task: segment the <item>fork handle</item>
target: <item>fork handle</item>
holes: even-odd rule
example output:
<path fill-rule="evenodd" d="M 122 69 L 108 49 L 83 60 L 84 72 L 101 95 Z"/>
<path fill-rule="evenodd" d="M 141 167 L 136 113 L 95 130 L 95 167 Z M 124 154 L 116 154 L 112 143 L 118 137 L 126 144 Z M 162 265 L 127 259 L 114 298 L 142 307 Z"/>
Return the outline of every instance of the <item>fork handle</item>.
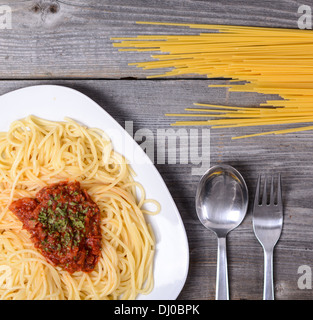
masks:
<path fill-rule="evenodd" d="M 226 242 L 226 237 L 218 237 L 218 245 L 217 266 L 216 288 L 216 300 L 229 300 L 228 278 L 227 263 Z"/>
<path fill-rule="evenodd" d="M 264 285 L 263 296 L 263 300 L 274 300 L 274 292 L 273 273 L 273 250 L 264 250 Z"/>

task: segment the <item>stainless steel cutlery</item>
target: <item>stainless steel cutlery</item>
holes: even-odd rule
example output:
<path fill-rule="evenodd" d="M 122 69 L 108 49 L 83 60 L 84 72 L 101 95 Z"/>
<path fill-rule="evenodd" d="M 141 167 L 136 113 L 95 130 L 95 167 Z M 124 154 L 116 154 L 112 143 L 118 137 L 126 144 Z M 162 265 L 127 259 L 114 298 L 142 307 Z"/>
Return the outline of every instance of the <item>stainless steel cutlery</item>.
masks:
<path fill-rule="evenodd" d="M 227 267 L 226 242 L 226 237 L 229 232 L 234 229 L 241 223 L 245 216 L 248 204 L 248 192 L 246 184 L 239 172 L 232 167 L 227 165 L 219 165 L 209 169 L 200 180 L 197 190 L 196 199 L 196 208 L 199 219 L 206 228 L 212 230 L 216 235 L 218 239 L 217 271 L 216 282 L 216 300 L 228 300 L 229 298 Z M 257 183 L 253 208 L 253 230 L 264 251 L 264 279 L 263 300 L 274 300 L 273 261 L 274 248 L 281 235 L 283 223 L 283 205 L 282 200 L 281 177 L 279 173 L 277 179 L 259 176 Z"/>
<path fill-rule="evenodd" d="M 258 179 L 253 209 L 253 226 L 254 232 L 264 251 L 264 277 L 263 300 L 274 300 L 273 262 L 274 247 L 279 239 L 281 234 L 283 223 L 283 205 L 282 201 L 281 178 L 280 173 L 278 176 L 277 182 L 274 186 L 274 177 L 270 177 L 270 184 L 266 176 L 264 179 L 262 196 L 261 193 L 261 175 Z"/>
<path fill-rule="evenodd" d="M 196 208 L 199 219 L 206 228 L 214 232 L 218 239 L 217 269 L 216 284 L 216 300 L 229 300 L 228 279 L 226 245 L 226 238 L 228 233 L 240 225 L 246 215 L 248 204 L 248 190 L 245 181 L 238 171 L 232 167 L 227 165 L 219 165 L 213 167 L 205 173 L 200 182 L 197 189 L 196 200 Z"/>

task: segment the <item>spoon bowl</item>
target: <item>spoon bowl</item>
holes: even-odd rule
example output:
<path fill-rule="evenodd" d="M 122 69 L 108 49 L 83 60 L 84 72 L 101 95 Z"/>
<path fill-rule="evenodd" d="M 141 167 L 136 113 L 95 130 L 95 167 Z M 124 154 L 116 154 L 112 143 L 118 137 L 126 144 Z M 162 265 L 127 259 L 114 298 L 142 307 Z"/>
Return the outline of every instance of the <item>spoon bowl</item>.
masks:
<path fill-rule="evenodd" d="M 228 165 L 219 165 L 211 168 L 204 174 L 199 183 L 196 195 L 196 210 L 199 219 L 204 226 L 215 233 L 218 239 L 217 277 L 216 295 L 216 299 L 221 300 L 229 300 L 227 266 L 226 243 L 226 237 L 229 232 L 239 226 L 243 220 L 246 214 L 248 205 L 248 190 L 245 182 L 239 171 Z"/>

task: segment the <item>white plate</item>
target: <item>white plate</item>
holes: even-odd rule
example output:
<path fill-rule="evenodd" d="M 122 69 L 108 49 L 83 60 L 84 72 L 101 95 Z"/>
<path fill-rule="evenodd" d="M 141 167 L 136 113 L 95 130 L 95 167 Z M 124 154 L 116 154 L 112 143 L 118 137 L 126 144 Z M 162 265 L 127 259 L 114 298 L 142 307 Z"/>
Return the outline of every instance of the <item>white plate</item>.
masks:
<path fill-rule="evenodd" d="M 130 162 L 137 175 L 135 180 L 141 183 L 146 191 L 147 198 L 156 199 L 161 205 L 161 213 L 148 218 L 156 236 L 156 252 L 154 264 L 154 275 L 155 283 L 153 291 L 148 295 L 141 295 L 137 299 L 160 300 L 175 300 L 184 286 L 188 271 L 189 263 L 189 249 L 185 230 L 179 212 L 163 180 L 153 164 L 141 148 L 133 139 L 108 113 L 92 100 L 78 91 L 66 87 L 51 85 L 42 85 L 24 88 L 6 94 L 0 97 L 1 116 L 0 121 L 0 131 L 7 131 L 11 122 L 18 119 L 23 118 L 31 114 L 40 117 L 50 120 L 60 121 L 67 117 L 71 118 L 89 127 L 101 128 L 110 136 L 115 150 L 125 156 Z"/>

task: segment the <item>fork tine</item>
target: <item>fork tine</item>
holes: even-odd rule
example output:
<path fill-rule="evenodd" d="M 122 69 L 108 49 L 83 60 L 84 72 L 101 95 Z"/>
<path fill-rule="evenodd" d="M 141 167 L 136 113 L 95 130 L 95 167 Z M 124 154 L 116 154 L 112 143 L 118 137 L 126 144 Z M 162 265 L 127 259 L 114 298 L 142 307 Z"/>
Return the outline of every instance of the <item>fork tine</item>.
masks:
<path fill-rule="evenodd" d="M 254 203 L 254 207 L 258 206 L 259 204 L 260 188 L 261 179 L 261 175 L 259 173 L 258 177 L 256 190 L 255 194 Z"/>
<path fill-rule="evenodd" d="M 264 184 L 262 199 L 262 205 L 266 205 L 267 203 L 267 178 L 265 175 Z"/>
<path fill-rule="evenodd" d="M 279 174 L 278 177 L 278 181 L 277 196 L 277 205 L 281 206 L 282 204 L 282 197 L 281 182 L 281 174 Z"/>
<path fill-rule="evenodd" d="M 270 205 L 274 205 L 275 202 L 274 197 L 274 178 L 272 175 L 271 182 L 270 197 Z"/>

